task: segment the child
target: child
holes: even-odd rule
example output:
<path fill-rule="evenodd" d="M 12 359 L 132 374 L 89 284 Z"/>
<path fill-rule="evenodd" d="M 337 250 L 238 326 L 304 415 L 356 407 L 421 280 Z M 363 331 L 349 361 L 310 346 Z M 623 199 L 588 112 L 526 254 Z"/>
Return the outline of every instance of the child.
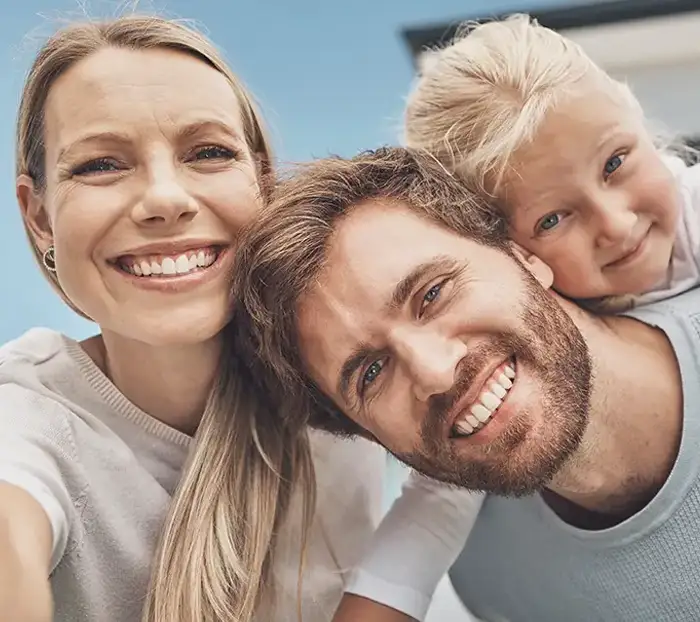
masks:
<path fill-rule="evenodd" d="M 521 15 L 475 27 L 449 47 L 428 57 L 423 73 L 407 104 L 406 137 L 409 146 L 428 150 L 466 183 L 493 197 L 510 221 L 512 240 L 549 264 L 555 276 L 554 288 L 567 297 L 594 304 L 621 297 L 638 306 L 673 296 L 696 286 L 700 280 L 698 266 L 700 219 L 700 168 L 690 167 L 659 145 L 658 137 L 652 135 L 639 103 L 627 86 L 604 73 L 575 43 Z"/>
<path fill-rule="evenodd" d="M 598 311 L 618 311 L 672 297 L 700 284 L 700 166 L 689 166 L 660 145 L 650 131 L 640 105 L 627 86 L 606 74 L 573 42 L 521 15 L 472 27 L 449 46 L 429 55 L 417 84 L 409 98 L 406 115 L 406 140 L 409 146 L 428 150 L 467 184 L 492 197 L 508 219 L 513 241 L 527 252 L 538 256 L 552 267 L 555 290 Z M 366 620 L 424 619 L 434 588 L 462 549 L 483 499 L 480 495 L 445 487 L 413 475 L 377 532 L 371 549 L 353 575 L 347 591 L 387 605 L 393 612 L 369 600 L 346 599 L 335 621 L 350 620 L 351 603 Z"/>

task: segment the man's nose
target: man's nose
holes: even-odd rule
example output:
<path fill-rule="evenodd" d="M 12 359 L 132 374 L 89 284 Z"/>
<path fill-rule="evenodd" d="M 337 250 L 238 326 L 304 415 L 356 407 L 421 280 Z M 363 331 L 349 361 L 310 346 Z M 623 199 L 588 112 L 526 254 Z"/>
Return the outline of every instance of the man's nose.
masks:
<path fill-rule="evenodd" d="M 396 345 L 397 355 L 407 369 L 411 379 L 415 397 L 422 402 L 426 402 L 434 395 L 444 394 L 453 388 L 459 364 L 467 354 L 467 346 L 463 341 L 455 337 L 441 335 L 434 331 L 425 330 L 424 326 L 421 330 L 407 331 L 398 339 Z"/>

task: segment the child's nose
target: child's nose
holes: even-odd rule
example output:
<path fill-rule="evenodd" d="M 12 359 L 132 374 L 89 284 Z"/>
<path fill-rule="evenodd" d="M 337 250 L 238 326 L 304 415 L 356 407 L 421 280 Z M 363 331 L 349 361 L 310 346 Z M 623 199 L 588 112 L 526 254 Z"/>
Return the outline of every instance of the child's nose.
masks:
<path fill-rule="evenodd" d="M 625 205 L 608 205 L 598 210 L 596 221 L 598 226 L 597 239 L 598 246 L 603 247 L 613 246 L 621 243 L 628 239 L 638 219 L 637 215 Z"/>

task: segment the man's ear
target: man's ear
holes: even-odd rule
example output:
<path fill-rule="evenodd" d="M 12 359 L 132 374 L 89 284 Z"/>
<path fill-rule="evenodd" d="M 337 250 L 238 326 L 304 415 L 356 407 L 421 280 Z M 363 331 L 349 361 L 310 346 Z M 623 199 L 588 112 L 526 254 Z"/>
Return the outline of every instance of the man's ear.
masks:
<path fill-rule="evenodd" d="M 50 221 L 45 209 L 43 193 L 38 192 L 35 187 L 34 181 L 27 174 L 22 174 L 17 177 L 16 184 L 16 194 L 21 211 L 23 219 L 27 227 L 37 246 L 43 254 L 53 242 L 53 236 Z"/>
<path fill-rule="evenodd" d="M 515 242 L 510 242 L 512 251 L 516 257 L 529 272 L 534 276 L 544 289 L 550 289 L 553 284 L 553 273 L 549 265 L 545 263 L 538 257 L 525 249 Z"/>

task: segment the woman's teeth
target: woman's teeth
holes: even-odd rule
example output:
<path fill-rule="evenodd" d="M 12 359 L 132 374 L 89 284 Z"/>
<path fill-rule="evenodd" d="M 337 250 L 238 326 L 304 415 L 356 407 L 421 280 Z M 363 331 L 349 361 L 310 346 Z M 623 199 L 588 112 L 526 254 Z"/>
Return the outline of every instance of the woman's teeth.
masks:
<path fill-rule="evenodd" d="M 499 367 L 484 384 L 484 389 L 478 399 L 469 407 L 469 413 L 456 421 L 453 427 L 453 433 L 457 436 L 467 436 L 484 427 L 491 418 L 497 411 L 511 388 L 515 377 L 515 366 L 512 362 Z"/>
<path fill-rule="evenodd" d="M 204 269 L 212 265 L 217 259 L 220 252 L 212 248 L 196 250 L 178 255 L 170 256 L 144 257 L 129 257 L 118 262 L 119 267 L 130 274 L 141 277 L 163 277 L 183 275 L 199 269 Z"/>

